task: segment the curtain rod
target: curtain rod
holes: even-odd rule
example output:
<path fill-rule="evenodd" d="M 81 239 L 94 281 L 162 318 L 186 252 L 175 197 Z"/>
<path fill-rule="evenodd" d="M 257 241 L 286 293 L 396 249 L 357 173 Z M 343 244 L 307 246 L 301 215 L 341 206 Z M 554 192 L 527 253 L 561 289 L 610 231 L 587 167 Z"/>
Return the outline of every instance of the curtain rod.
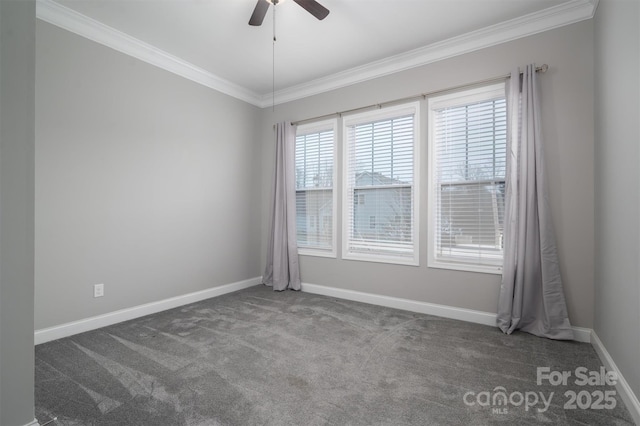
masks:
<path fill-rule="evenodd" d="M 332 113 L 296 121 L 291 123 L 293 125 L 316 121 L 322 119 L 336 116 L 341 117 L 342 115 L 375 108 L 377 109 L 394 104 L 406 102 L 413 100 L 426 98 L 434 95 L 480 85 L 498 82 L 510 78 L 510 74 L 502 76 L 491 78 L 439 90 L 406 97 L 384 102 L 383 103 L 373 104 L 348 110 Z M 547 64 L 543 64 L 542 66 L 536 68 L 536 72 L 545 73 L 549 68 Z"/>

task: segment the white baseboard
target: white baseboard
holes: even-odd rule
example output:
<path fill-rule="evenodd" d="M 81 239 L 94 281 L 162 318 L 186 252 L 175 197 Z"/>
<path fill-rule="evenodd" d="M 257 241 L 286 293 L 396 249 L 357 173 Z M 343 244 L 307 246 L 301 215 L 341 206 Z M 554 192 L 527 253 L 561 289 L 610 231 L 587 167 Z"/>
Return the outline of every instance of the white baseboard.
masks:
<path fill-rule="evenodd" d="M 145 304 L 89 318 L 35 331 L 34 336 L 35 345 L 84 332 L 203 300 L 257 285 L 262 282 L 262 276 L 224 285 L 155 302 Z M 301 283 L 302 291 L 311 293 L 420 313 L 492 326 L 496 326 L 496 314 L 487 312 L 411 300 L 306 283 Z M 573 327 L 575 340 L 580 342 L 591 343 L 603 364 L 608 370 L 615 371 L 619 379 L 616 387 L 635 422 L 640 426 L 640 403 L 638 399 L 595 332 L 590 328 Z M 34 421 L 24 426 L 40 426 L 35 418 Z"/>
<path fill-rule="evenodd" d="M 393 297 L 355 291 L 306 283 L 302 283 L 302 291 L 317 294 L 393 308 L 420 313 L 486 325 L 496 326 L 496 314 L 492 313 L 448 306 Z"/>
<path fill-rule="evenodd" d="M 260 284 L 262 281 L 262 277 L 256 277 L 250 279 L 211 288 L 204 290 L 120 310 L 101 315 L 67 323 L 35 331 L 34 336 L 34 344 L 39 344 L 118 323 L 203 300 L 243 289 Z"/>
<path fill-rule="evenodd" d="M 355 301 L 404 310 L 454 319 L 491 326 L 496 326 L 496 314 L 492 313 L 423 302 L 386 296 L 306 283 L 302 283 L 302 291 L 312 293 L 343 299 Z M 636 423 L 640 426 L 640 402 L 626 381 L 594 331 L 590 328 L 572 327 L 576 341 L 592 344 L 604 366 L 609 370 L 615 371 L 619 379 L 616 388 Z"/>
<path fill-rule="evenodd" d="M 437 316 L 491 326 L 496 326 L 496 314 L 488 312 L 474 310 L 424 302 L 373 294 L 306 283 L 302 283 L 302 291 L 371 304 Z M 575 340 L 580 342 L 591 343 L 591 329 L 579 327 L 573 327 Z"/>
<path fill-rule="evenodd" d="M 640 402 L 614 362 L 612 358 L 595 332 L 596 331 L 591 330 L 591 343 L 603 364 L 607 370 L 616 372 L 618 379 L 616 388 L 621 398 L 624 402 L 632 417 L 636 424 L 640 426 Z"/>
<path fill-rule="evenodd" d="M 33 418 L 35 419 L 29 423 L 24 425 L 25 426 L 40 426 L 37 420 L 37 419 Z"/>
<path fill-rule="evenodd" d="M 588 343 L 592 343 L 591 336 L 591 334 L 593 330 L 589 328 L 577 327 L 573 326 L 572 329 L 574 333 L 574 340 L 579 342 Z"/>

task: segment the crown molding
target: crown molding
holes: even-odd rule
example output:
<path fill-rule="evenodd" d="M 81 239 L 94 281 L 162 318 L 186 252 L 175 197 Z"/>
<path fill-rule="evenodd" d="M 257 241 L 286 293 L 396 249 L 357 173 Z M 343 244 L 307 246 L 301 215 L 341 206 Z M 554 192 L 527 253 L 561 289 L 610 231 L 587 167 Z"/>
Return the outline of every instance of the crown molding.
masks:
<path fill-rule="evenodd" d="M 475 51 L 585 20 L 593 18 L 599 0 L 573 0 L 530 14 L 377 61 L 277 91 L 273 101 L 271 93 L 260 94 L 217 76 L 184 60 L 75 11 L 51 0 L 36 0 L 36 14 L 37 18 L 91 40 L 215 90 L 262 108 L 284 103 L 333 90 Z"/>
<path fill-rule="evenodd" d="M 593 18 L 599 0 L 571 0 L 571 1 L 520 17 L 478 30 L 377 61 L 281 90 L 275 93 L 275 104 L 280 104 L 333 90 L 424 65 L 493 46 L 592 18 Z M 261 107 L 270 106 L 273 102 L 270 94 L 263 94 Z"/>
<path fill-rule="evenodd" d="M 220 92 L 259 107 L 264 102 L 262 96 L 241 86 L 219 77 L 182 59 L 93 19 L 51 0 L 36 0 L 36 17 L 39 19 L 138 59 L 195 82 Z"/>

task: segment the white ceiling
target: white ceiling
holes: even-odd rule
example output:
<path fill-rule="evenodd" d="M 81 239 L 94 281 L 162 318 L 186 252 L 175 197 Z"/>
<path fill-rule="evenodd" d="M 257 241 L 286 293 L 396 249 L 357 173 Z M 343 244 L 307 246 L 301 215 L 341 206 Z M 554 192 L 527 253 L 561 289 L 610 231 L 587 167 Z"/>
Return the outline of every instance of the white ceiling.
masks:
<path fill-rule="evenodd" d="M 384 58 L 394 57 L 394 62 L 405 68 L 438 59 L 437 51 L 457 45 L 459 53 L 471 50 L 483 36 L 486 40 L 478 48 L 589 18 L 593 13 L 598 0 L 318 0 L 331 11 L 326 19 L 320 22 L 291 0 L 287 0 L 276 6 L 275 89 L 284 98 L 293 98 L 345 84 L 344 78 L 369 78 L 395 71 Z M 102 32 L 110 32 L 111 45 L 121 43 L 124 36 L 131 43 L 140 41 L 146 49 L 152 48 L 185 66 L 190 67 L 216 84 L 227 84 L 243 98 L 252 98 L 257 105 L 270 96 L 273 86 L 273 5 L 269 10 L 262 26 L 252 27 L 247 24 L 257 0 L 55 0 L 38 0 L 38 17 L 99 41 L 100 37 L 91 35 L 100 26 Z M 51 9 L 66 18 L 51 18 Z M 316 82 L 316 88 L 311 90 L 309 82 Z M 76 24 L 83 19 L 84 25 Z"/>

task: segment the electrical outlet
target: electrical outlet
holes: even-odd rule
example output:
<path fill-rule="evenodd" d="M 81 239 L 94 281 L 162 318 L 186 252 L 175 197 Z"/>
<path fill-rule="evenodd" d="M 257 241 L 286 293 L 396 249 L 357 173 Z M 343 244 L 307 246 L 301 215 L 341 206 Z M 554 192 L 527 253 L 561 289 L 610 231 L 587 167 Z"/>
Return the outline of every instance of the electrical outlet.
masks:
<path fill-rule="evenodd" d="M 100 297 L 104 296 L 104 284 L 95 284 L 94 287 L 94 298 Z"/>

